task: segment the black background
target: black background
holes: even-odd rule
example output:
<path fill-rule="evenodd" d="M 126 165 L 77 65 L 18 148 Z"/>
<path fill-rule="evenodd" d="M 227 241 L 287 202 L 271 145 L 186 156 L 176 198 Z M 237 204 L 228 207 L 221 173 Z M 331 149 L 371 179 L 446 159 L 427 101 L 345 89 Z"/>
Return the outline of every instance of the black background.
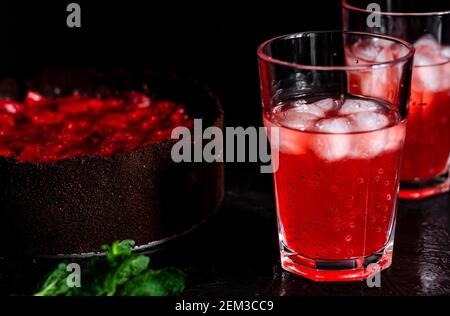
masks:
<path fill-rule="evenodd" d="M 291 1 L 278 1 L 265 4 L 240 1 L 160 1 L 138 0 L 116 1 L 70 1 L 2 1 L 0 7 L 0 70 L 3 76 L 11 73 L 35 71 L 44 68 L 75 68 L 80 67 L 109 68 L 137 67 L 171 71 L 195 77 L 208 83 L 220 98 L 226 113 L 226 123 L 233 126 L 240 125 L 260 124 L 259 90 L 256 49 L 261 42 L 274 36 L 301 31 L 335 29 L 341 29 L 341 17 L 340 0 Z M 80 3 L 81 9 L 81 28 L 69 28 L 66 24 L 66 6 L 72 2 Z"/>

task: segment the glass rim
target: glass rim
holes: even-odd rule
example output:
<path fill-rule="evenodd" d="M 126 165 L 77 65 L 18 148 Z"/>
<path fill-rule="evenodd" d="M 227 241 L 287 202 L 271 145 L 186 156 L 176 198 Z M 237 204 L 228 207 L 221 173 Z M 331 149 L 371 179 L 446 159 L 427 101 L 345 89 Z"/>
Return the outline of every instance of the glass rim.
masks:
<path fill-rule="evenodd" d="M 450 14 L 450 9 L 448 10 L 441 11 L 419 12 L 396 12 L 380 11 L 376 11 L 368 10 L 365 8 L 357 7 L 348 3 L 348 0 L 341 0 L 341 4 L 343 8 L 350 10 L 352 10 L 367 13 L 376 13 L 381 15 L 394 16 L 438 16 Z"/>
<path fill-rule="evenodd" d="M 308 31 L 288 34 L 275 37 L 265 41 L 257 47 L 257 54 L 260 59 L 268 63 L 297 69 L 310 70 L 337 71 L 377 69 L 397 64 L 413 58 L 415 50 L 413 45 L 408 42 L 398 38 L 386 35 L 365 32 L 338 30 L 328 30 L 323 31 Z M 360 35 L 388 40 L 402 45 L 408 49 L 408 53 L 399 58 L 384 62 L 373 62 L 369 64 L 359 65 L 331 66 L 322 66 L 293 63 L 270 57 L 264 51 L 268 44 L 281 40 L 305 37 L 310 34 L 331 34 L 329 33 L 343 34 Z"/>

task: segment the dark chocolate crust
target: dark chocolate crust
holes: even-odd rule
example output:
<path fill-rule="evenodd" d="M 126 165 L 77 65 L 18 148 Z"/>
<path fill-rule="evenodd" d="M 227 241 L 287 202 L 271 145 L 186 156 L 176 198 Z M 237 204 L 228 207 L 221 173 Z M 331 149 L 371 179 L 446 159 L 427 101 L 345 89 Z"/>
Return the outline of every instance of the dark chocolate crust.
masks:
<path fill-rule="evenodd" d="M 128 153 L 117 154 L 109 158 L 97 157 L 78 157 L 51 163 L 19 163 L 12 159 L 0 157 L 0 224 L 6 253 L 25 255 L 64 255 L 98 252 L 101 244 L 107 244 L 116 240 L 133 239 L 139 247 L 175 235 L 187 230 L 206 218 L 217 209 L 223 198 L 223 163 L 174 163 L 169 155 L 174 141 L 162 141 Z M 223 127 L 223 114 L 219 104 L 209 90 L 195 82 L 189 81 L 192 89 L 179 82 L 187 90 L 176 96 L 194 116 L 204 118 L 204 125 Z"/>

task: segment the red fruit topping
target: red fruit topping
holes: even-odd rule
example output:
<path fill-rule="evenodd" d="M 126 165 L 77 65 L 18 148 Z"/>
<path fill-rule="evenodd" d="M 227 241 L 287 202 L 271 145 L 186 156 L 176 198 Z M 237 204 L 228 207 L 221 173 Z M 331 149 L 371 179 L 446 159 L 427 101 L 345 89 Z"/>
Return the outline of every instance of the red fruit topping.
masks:
<path fill-rule="evenodd" d="M 74 133 L 67 132 L 63 132 L 57 136 L 56 140 L 60 143 L 67 146 L 70 145 L 77 144 L 81 143 L 85 141 L 87 137 L 86 135 Z"/>
<path fill-rule="evenodd" d="M 160 123 L 157 116 L 155 115 L 150 115 L 148 119 L 142 122 L 140 126 L 141 130 L 146 132 L 155 130 L 158 128 L 158 124 Z"/>
<path fill-rule="evenodd" d="M 161 101 L 157 103 L 157 109 L 161 116 L 166 117 L 168 116 L 174 111 L 176 104 L 170 101 Z"/>
<path fill-rule="evenodd" d="M 88 112 L 91 108 L 89 102 L 82 101 L 78 100 L 79 101 L 74 100 L 70 100 L 70 101 L 62 103 L 59 106 L 59 111 L 63 113 L 75 113 L 73 114 L 79 113 L 83 113 Z"/>
<path fill-rule="evenodd" d="M 47 106 L 51 104 L 52 102 L 52 100 L 41 95 L 35 92 L 31 91 L 29 91 L 26 96 L 25 99 L 25 104 L 31 106 Z"/>
<path fill-rule="evenodd" d="M 142 120 L 151 116 L 150 113 L 151 112 L 147 109 L 139 109 L 129 112 L 128 116 L 130 120 L 134 122 Z"/>
<path fill-rule="evenodd" d="M 188 116 L 185 112 L 185 111 L 184 107 L 180 106 L 178 106 L 175 111 L 174 111 L 170 117 L 170 120 L 174 123 L 182 123 L 190 118 Z"/>
<path fill-rule="evenodd" d="M 120 129 L 127 129 L 128 127 L 128 119 L 126 114 L 114 113 L 109 113 L 111 114 L 107 114 L 100 119 L 99 122 L 102 126 Z"/>
<path fill-rule="evenodd" d="M 11 114 L 18 114 L 22 112 L 24 108 L 24 107 L 22 104 L 15 102 L 11 100 L 0 100 L 0 112 L 3 112 L 1 111 Z"/>
<path fill-rule="evenodd" d="M 22 162 L 29 161 L 40 161 L 41 157 L 41 146 L 36 144 L 32 144 L 34 145 L 25 145 L 20 153 L 18 157 L 18 160 Z"/>
<path fill-rule="evenodd" d="M 6 126 L 13 127 L 15 124 L 14 118 L 10 115 L 8 114 L 0 113 L 0 126 Z"/>
<path fill-rule="evenodd" d="M 14 155 L 15 153 L 14 151 L 7 149 L 0 149 L 0 156 L 9 157 Z"/>
<path fill-rule="evenodd" d="M 151 100 L 146 96 L 140 93 L 133 91 L 129 93 L 129 95 L 130 103 L 134 105 L 138 108 L 147 108 L 151 106 Z"/>
<path fill-rule="evenodd" d="M 109 98 L 105 99 L 76 95 L 53 98 L 48 98 L 29 90 L 23 103 L 7 99 L 0 99 L 0 156 L 10 157 L 15 156 L 19 162 L 49 162 L 83 155 L 110 156 L 120 152 L 126 152 L 135 150 L 143 146 L 170 138 L 172 129 L 178 126 L 185 126 L 192 129 L 194 121 L 186 114 L 184 106 L 170 101 L 153 101 L 143 94 L 135 91 L 122 93 L 120 98 Z"/>
<path fill-rule="evenodd" d="M 68 131 L 74 132 L 83 131 L 87 130 L 90 126 L 91 125 L 90 122 L 86 121 L 82 120 L 84 121 L 70 121 L 65 124 L 65 129 Z"/>
<path fill-rule="evenodd" d="M 102 156 L 110 156 L 117 152 L 121 151 L 123 147 L 122 143 L 106 142 L 102 144 L 101 143 L 100 147 L 96 153 L 97 155 Z"/>
<path fill-rule="evenodd" d="M 64 114 L 52 112 L 50 111 L 44 111 L 34 115 L 31 117 L 33 122 L 37 124 L 57 124 L 62 122 L 64 118 Z"/>

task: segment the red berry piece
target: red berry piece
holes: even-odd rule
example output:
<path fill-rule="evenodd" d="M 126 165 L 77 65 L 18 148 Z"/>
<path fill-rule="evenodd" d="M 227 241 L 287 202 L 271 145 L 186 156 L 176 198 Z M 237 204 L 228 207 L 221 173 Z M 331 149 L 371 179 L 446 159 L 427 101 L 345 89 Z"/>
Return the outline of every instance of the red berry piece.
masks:
<path fill-rule="evenodd" d="M 166 129 L 164 130 L 158 130 L 154 135 L 154 139 L 157 141 L 159 141 L 171 139 L 171 137 L 172 129 Z"/>
<path fill-rule="evenodd" d="M 61 104 L 60 104 L 58 108 L 60 112 L 65 113 L 76 114 L 89 112 L 91 108 L 89 102 L 83 101 L 74 101 L 70 102 L 65 102 Z"/>
<path fill-rule="evenodd" d="M 86 140 L 86 135 L 81 134 L 77 133 L 65 132 L 63 132 L 57 136 L 57 141 L 67 146 L 68 145 L 70 145 L 82 143 Z"/>
<path fill-rule="evenodd" d="M 54 102 L 50 99 L 45 97 L 37 92 L 29 91 L 26 96 L 25 99 L 25 104 L 31 106 L 47 106 L 53 103 Z"/>
<path fill-rule="evenodd" d="M 41 160 L 41 146 L 36 144 L 28 144 L 23 147 L 23 148 L 18 157 L 18 160 L 23 162 L 28 161 L 33 162 L 37 162 Z"/>
<path fill-rule="evenodd" d="M 81 148 L 74 147 L 70 148 L 66 148 L 62 147 L 64 148 L 59 152 L 57 156 L 57 160 L 59 160 L 71 158 L 79 156 L 82 156 L 86 154 L 86 150 Z"/>
<path fill-rule="evenodd" d="M 108 138 L 108 141 L 113 142 L 136 142 L 140 140 L 140 138 L 136 135 L 130 132 L 117 132 Z"/>
<path fill-rule="evenodd" d="M 107 156 L 107 157 L 111 156 L 116 153 L 122 150 L 123 147 L 121 143 L 119 143 L 103 142 L 100 147 L 96 153 L 96 155 L 103 156 Z"/>
<path fill-rule="evenodd" d="M 107 114 L 101 118 L 99 123 L 104 126 L 119 129 L 127 129 L 128 127 L 127 120 L 128 122 L 127 117 L 125 114 L 115 113 L 109 113 L 111 114 Z"/>
<path fill-rule="evenodd" d="M 9 149 L 4 148 L 0 148 L 0 156 L 6 157 L 10 157 L 16 154 L 15 153 L 15 152 Z"/>
<path fill-rule="evenodd" d="M 60 154 L 64 147 L 60 144 L 46 144 L 44 145 L 45 149 L 45 152 L 41 154 L 41 160 L 44 161 L 55 161 L 59 159 Z"/>
<path fill-rule="evenodd" d="M 170 121 L 176 125 L 181 125 L 189 118 L 185 111 L 185 108 L 182 106 L 177 106 L 177 107 L 170 117 Z"/>
<path fill-rule="evenodd" d="M 0 125 L 0 137 L 4 137 L 9 134 L 10 130 L 11 129 L 7 126 L 4 126 Z"/>
<path fill-rule="evenodd" d="M 182 126 L 184 126 L 191 130 L 193 130 L 194 126 L 194 121 L 188 118 L 188 119 L 183 122 Z"/>
<path fill-rule="evenodd" d="M 144 94 L 133 91 L 131 91 L 128 96 L 131 104 L 138 108 L 149 108 L 151 105 L 151 100 L 145 95 Z"/>
<path fill-rule="evenodd" d="M 15 122 L 13 117 L 9 114 L 4 113 L 0 113 L 0 126 L 4 126 L 13 127 L 15 126 Z"/>
<path fill-rule="evenodd" d="M 150 115 L 147 120 L 143 121 L 140 125 L 140 129 L 145 132 L 147 132 L 155 130 L 159 127 L 159 122 L 158 117 L 154 115 Z"/>
<path fill-rule="evenodd" d="M 17 153 L 22 151 L 22 150 L 25 145 L 26 144 L 22 141 L 14 141 L 10 143 L 8 147 L 9 149 Z"/>
<path fill-rule="evenodd" d="M 115 110 L 120 109 L 124 107 L 124 103 L 122 100 L 110 98 L 111 99 L 98 100 L 100 99 L 93 99 L 89 100 L 91 109 L 97 113 L 99 112 Z"/>
<path fill-rule="evenodd" d="M 33 123 L 34 122 L 38 124 L 58 124 L 62 122 L 64 118 L 64 114 L 60 113 L 57 113 L 49 111 L 43 111 L 41 112 L 36 114 L 32 116 Z"/>
<path fill-rule="evenodd" d="M 4 99 L 5 100 L 0 100 L 0 112 L 2 111 L 11 114 L 19 114 L 23 112 L 24 108 L 25 107 L 21 104 L 12 100 Z"/>
<path fill-rule="evenodd" d="M 147 109 L 136 109 L 138 110 L 134 110 L 128 113 L 128 117 L 131 122 L 135 122 L 140 121 L 150 116 L 150 111 Z"/>
<path fill-rule="evenodd" d="M 168 116 L 174 111 L 175 107 L 176 106 L 174 102 L 170 101 L 159 101 L 156 106 L 161 118 L 164 119 Z"/>
<path fill-rule="evenodd" d="M 88 121 L 82 120 L 78 121 L 70 121 L 65 124 L 64 128 L 68 131 L 73 132 L 84 131 L 88 130 L 91 125 Z"/>

